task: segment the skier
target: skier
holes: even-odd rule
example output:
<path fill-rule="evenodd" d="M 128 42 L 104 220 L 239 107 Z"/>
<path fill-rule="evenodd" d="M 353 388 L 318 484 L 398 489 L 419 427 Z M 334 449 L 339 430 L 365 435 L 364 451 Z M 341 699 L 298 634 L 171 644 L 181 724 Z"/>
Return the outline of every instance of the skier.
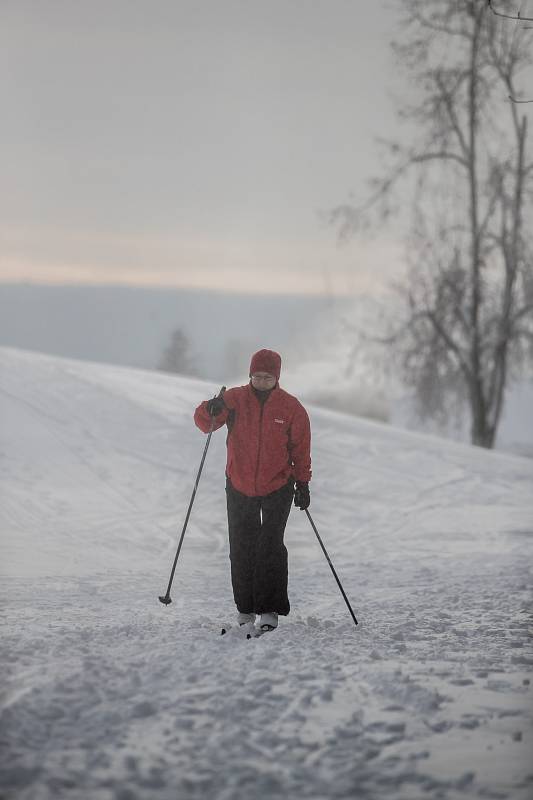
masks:
<path fill-rule="evenodd" d="M 310 442 L 311 438 L 309 418 L 303 406 L 297 399 L 280 388 L 281 356 L 274 351 L 263 349 L 252 356 L 249 372 L 250 384 L 227 390 L 223 396 L 202 402 L 195 411 L 194 419 L 197 427 L 205 433 L 227 425 L 226 490 L 232 586 L 240 625 L 255 625 L 256 615 L 260 615 L 260 627 L 263 632 L 277 628 L 278 615 L 288 615 L 290 607 L 287 591 L 288 575 L 288 559 L 283 537 L 293 498 L 295 506 L 305 511 L 310 505 L 309 483 L 311 476 Z"/>

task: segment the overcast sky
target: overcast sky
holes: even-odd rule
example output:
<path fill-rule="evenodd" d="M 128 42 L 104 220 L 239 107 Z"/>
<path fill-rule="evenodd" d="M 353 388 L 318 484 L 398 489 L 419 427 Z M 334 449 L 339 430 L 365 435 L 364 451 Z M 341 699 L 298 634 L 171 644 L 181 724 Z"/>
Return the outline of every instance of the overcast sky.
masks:
<path fill-rule="evenodd" d="M 383 0 L 78 0 L 0 0 L 0 81 L 2 120 L 0 128 L 0 281 L 118 283 L 240 289 L 248 291 L 361 292 L 374 291 L 400 267 L 401 249 L 391 237 L 339 249 L 334 230 L 323 224 L 319 213 L 365 192 L 365 182 L 378 168 L 373 136 L 390 132 L 395 120 L 390 95 L 395 69 L 388 46 L 395 20 Z"/>

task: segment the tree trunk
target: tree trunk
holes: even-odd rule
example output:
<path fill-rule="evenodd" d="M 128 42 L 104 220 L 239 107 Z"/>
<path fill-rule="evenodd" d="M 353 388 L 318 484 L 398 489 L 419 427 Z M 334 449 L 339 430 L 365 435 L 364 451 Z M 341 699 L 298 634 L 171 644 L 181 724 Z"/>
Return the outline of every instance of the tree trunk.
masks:
<path fill-rule="evenodd" d="M 482 15 L 485 9 L 479 8 L 476 14 L 472 6 L 473 28 L 471 43 L 468 109 L 468 126 L 469 130 L 468 159 L 470 202 L 470 227 L 471 247 L 470 260 L 471 282 L 470 323 L 470 361 L 472 377 L 470 390 L 471 434 L 472 443 L 487 447 L 488 436 L 487 405 L 484 393 L 481 358 L 479 319 L 481 305 L 483 301 L 481 287 L 481 269 L 479 225 L 479 200 L 477 166 L 477 138 L 478 134 L 477 101 L 478 82 L 477 73 L 477 64 Z"/>
<path fill-rule="evenodd" d="M 494 426 L 490 424 L 488 411 L 481 382 L 478 378 L 473 377 L 471 382 L 469 395 L 471 416 L 471 440 L 472 444 L 487 448 L 492 448 L 495 436 L 495 430 Z"/>

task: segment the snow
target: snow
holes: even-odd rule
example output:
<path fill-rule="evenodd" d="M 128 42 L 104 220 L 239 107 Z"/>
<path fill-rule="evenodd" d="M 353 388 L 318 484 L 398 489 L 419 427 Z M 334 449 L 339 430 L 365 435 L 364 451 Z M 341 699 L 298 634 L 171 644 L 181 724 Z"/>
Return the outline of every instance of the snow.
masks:
<path fill-rule="evenodd" d="M 156 600 L 164 592 L 205 442 L 191 420 L 195 405 L 221 388 L 198 380 L 0 349 L 2 598 L 3 617 L 0 796 L 25 800 L 138 800 L 286 798 L 363 798 L 395 800 L 482 798 L 530 799 L 533 792 L 532 614 L 533 460 L 494 453 L 312 407 L 314 477 L 310 511 L 361 624 L 355 628 L 306 516 L 294 508 L 287 527 L 292 612 L 274 632 L 249 641 L 235 635 L 218 636 L 221 627 L 234 621 L 225 523 L 224 482 L 225 435 L 213 435 L 167 608 Z"/>

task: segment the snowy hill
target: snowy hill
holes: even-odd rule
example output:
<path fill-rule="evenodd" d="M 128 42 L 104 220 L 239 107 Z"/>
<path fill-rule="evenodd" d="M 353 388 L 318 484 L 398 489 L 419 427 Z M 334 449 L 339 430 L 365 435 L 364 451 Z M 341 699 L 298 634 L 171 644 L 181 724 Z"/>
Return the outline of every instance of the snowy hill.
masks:
<path fill-rule="evenodd" d="M 311 407 L 314 471 L 311 512 L 361 624 L 355 629 L 305 515 L 294 509 L 287 527 L 292 612 L 274 633 L 249 642 L 217 631 L 233 617 L 224 506 L 224 433 L 214 434 L 168 606 L 160 605 L 205 441 L 191 421 L 195 405 L 220 389 L 216 384 L 0 348 L 1 484 L 0 504 L 3 622 L 0 793 L 4 798 L 86 800 L 292 798 L 450 799 L 473 797 L 530 798 L 533 788 L 530 758 L 533 744 L 531 562 L 533 547 L 533 462 L 423 436 Z"/>

